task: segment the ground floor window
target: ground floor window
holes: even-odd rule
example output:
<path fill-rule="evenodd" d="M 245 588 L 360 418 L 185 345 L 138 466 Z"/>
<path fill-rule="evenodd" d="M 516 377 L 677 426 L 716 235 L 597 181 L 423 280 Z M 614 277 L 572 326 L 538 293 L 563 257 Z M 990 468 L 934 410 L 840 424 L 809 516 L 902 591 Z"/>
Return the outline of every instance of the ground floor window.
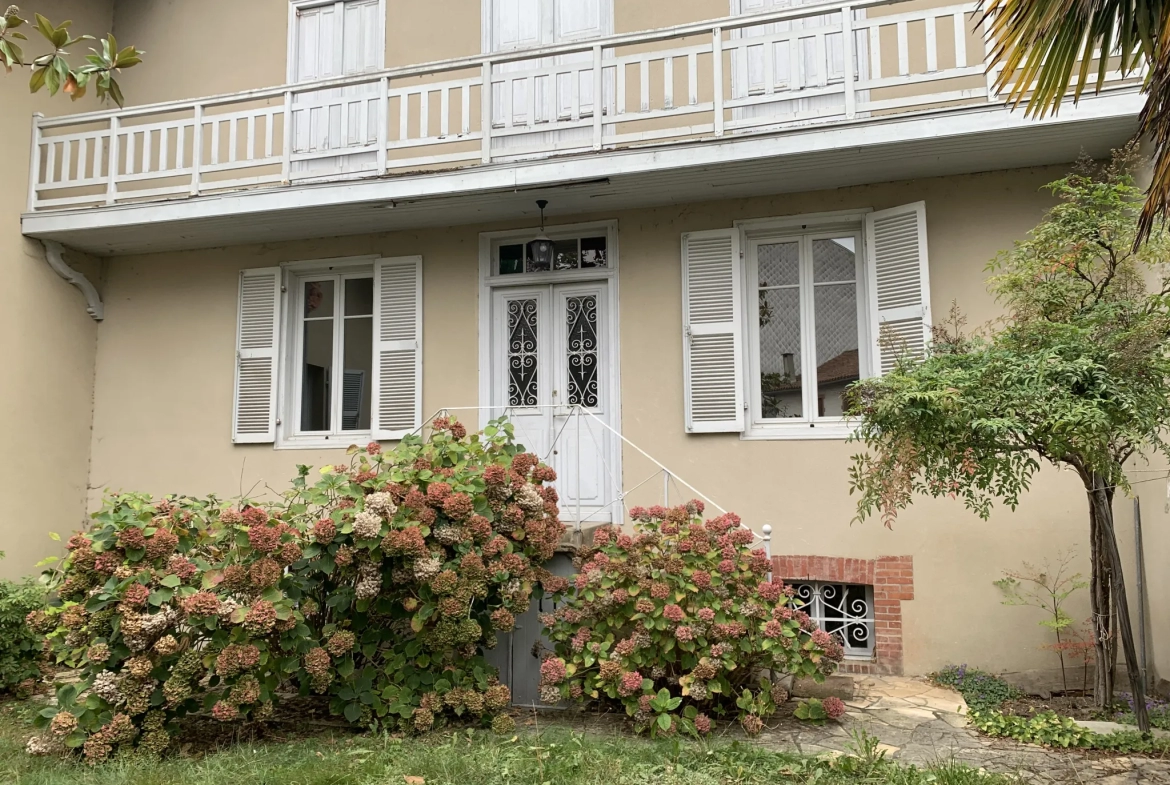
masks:
<path fill-rule="evenodd" d="M 373 364 L 373 268 L 339 274 L 310 273 L 294 277 L 296 302 L 294 340 L 296 368 L 292 376 L 291 402 L 295 411 L 295 434 L 328 437 L 350 437 L 351 432 L 370 433 L 371 379 Z"/>
<path fill-rule="evenodd" d="M 873 608 L 873 587 L 865 585 L 810 581 L 806 582 L 793 581 L 789 583 L 796 591 L 795 604 L 811 616 L 820 628 L 837 637 L 844 646 L 846 657 L 869 658 L 874 657 L 875 631 Z"/>

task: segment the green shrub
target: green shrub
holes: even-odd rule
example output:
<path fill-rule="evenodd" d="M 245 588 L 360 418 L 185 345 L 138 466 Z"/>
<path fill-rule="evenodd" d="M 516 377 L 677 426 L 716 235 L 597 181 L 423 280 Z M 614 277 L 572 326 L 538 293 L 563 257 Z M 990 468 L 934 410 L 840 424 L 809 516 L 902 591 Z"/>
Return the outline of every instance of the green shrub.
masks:
<path fill-rule="evenodd" d="M 997 676 L 978 669 L 970 668 L 965 664 L 959 666 L 951 665 L 929 675 L 933 683 L 953 689 L 961 693 L 971 711 L 984 711 L 998 708 L 1005 701 L 1019 697 L 1023 694 L 1016 688 Z"/>
<path fill-rule="evenodd" d="M 592 546 L 577 554 L 579 572 L 572 590 L 557 595 L 557 612 L 541 617 L 556 651 L 541 664 L 541 696 L 548 704 L 566 700 L 610 702 L 621 706 L 641 731 L 707 733 L 713 716 L 736 715 L 749 735 L 759 731 L 763 718 L 788 696 L 776 696 L 767 679 L 755 694 L 750 690 L 762 670 L 774 670 L 822 679 L 834 670 L 843 653 L 838 641 L 817 627 L 804 612 L 790 608 L 792 589 L 766 580 L 770 562 L 763 549 L 751 549 L 753 536 L 732 513 L 703 522 L 701 502 L 693 501 L 684 506 L 630 510 L 636 529 L 630 534 L 609 526 L 597 530 Z"/>
<path fill-rule="evenodd" d="M 33 680 L 40 676 L 38 662 L 42 657 L 44 639 L 30 628 L 26 621 L 28 615 L 43 606 L 45 598 L 45 589 L 28 578 L 19 583 L 0 579 L 0 692 L 26 693 L 31 690 Z"/>
<path fill-rule="evenodd" d="M 49 609 L 32 614 L 29 624 L 47 635 L 58 662 L 80 669 L 80 683 L 58 686 L 57 705 L 44 709 L 37 722 L 46 732 L 30 741 L 31 752 L 80 747 L 93 763 L 122 748 L 161 753 L 171 745 L 176 719 L 199 712 L 224 722 L 267 718 L 280 691 L 329 694 L 331 709 L 351 722 L 423 732 L 453 713 L 507 730 L 510 695 L 481 656 L 499 631 L 509 631 L 535 591 L 562 589 L 566 582 L 542 569 L 563 537 L 553 488 L 542 485 L 556 474 L 513 442 L 511 426 L 500 422 L 471 437 L 461 425 L 442 417 L 434 422 L 429 439 L 409 436 L 388 454 L 376 443 L 352 450 L 349 466 L 325 466 L 314 483 L 303 466 L 280 503 L 228 505 L 217 499 L 168 498 L 158 501 L 137 493 L 108 498 L 89 531 L 74 535 L 56 582 L 57 596 Z"/>

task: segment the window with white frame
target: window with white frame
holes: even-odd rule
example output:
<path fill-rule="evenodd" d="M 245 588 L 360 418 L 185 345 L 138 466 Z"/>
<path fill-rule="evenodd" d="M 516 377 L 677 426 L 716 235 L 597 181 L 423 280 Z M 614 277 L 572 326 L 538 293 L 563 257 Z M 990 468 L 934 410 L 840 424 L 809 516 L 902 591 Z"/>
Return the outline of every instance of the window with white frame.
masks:
<path fill-rule="evenodd" d="M 743 438 L 842 438 L 848 435 L 846 388 L 861 378 L 889 371 L 901 356 L 922 357 L 930 334 L 925 206 L 921 202 L 879 211 L 855 211 L 738 222 L 734 228 L 683 234 L 684 389 L 687 432 L 696 433 L 739 432 Z"/>
<path fill-rule="evenodd" d="M 861 261 L 861 225 L 829 231 L 751 237 L 747 245 L 748 311 L 747 337 L 749 346 L 751 422 L 753 426 L 794 422 L 813 423 L 820 421 L 839 422 L 846 408 L 843 398 L 848 385 L 869 374 L 863 267 Z"/>
<path fill-rule="evenodd" d="M 821 582 L 803 582 L 795 581 L 789 583 L 795 590 L 794 605 L 808 614 L 817 624 L 819 628 L 837 637 L 848 657 L 861 658 L 873 658 L 875 639 L 873 607 L 873 591 L 871 586 Z"/>
<path fill-rule="evenodd" d="M 374 440 L 396 439 L 418 427 L 421 419 L 421 258 L 376 259 L 371 257 L 247 270 L 241 272 L 233 440 L 238 443 L 274 443 L 279 447 L 345 447 Z"/>
<path fill-rule="evenodd" d="M 371 385 L 373 362 L 373 268 L 338 274 L 325 275 L 313 273 L 295 276 L 293 282 L 296 304 L 293 330 L 295 363 L 292 370 L 289 400 L 294 426 L 291 433 L 296 436 L 319 436 L 324 439 L 345 438 L 351 434 L 368 434 L 370 430 Z"/>

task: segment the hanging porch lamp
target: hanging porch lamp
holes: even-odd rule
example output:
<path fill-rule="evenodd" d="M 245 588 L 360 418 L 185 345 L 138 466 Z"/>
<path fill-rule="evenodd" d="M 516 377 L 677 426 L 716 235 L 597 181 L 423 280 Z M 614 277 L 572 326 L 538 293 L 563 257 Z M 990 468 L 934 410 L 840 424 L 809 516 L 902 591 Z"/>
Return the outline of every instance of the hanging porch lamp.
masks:
<path fill-rule="evenodd" d="M 532 269 L 541 270 L 551 270 L 554 252 L 553 242 L 545 235 L 544 224 L 544 211 L 549 201 L 541 199 L 536 202 L 541 214 L 541 229 L 536 238 L 527 243 L 526 248 L 528 260 Z"/>

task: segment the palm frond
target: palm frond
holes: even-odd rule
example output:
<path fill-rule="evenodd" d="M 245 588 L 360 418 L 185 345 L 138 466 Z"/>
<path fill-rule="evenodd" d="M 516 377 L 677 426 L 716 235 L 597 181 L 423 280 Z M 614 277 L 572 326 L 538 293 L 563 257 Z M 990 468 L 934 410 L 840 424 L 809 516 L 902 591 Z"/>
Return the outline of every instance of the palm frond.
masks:
<path fill-rule="evenodd" d="M 1139 223 L 1137 243 L 1143 243 L 1156 224 L 1170 215 L 1170 0 L 985 0 L 980 11 L 992 43 L 988 69 L 999 69 L 993 86 L 1013 106 L 1025 105 L 1027 116 L 1040 117 L 1057 113 L 1067 97 L 1077 102 L 1087 90 L 1099 93 L 1112 70 L 1131 75 L 1145 63 L 1150 69 L 1142 89 L 1148 96 L 1140 118 L 1139 133 L 1150 137 L 1155 148 L 1153 177 Z"/>

